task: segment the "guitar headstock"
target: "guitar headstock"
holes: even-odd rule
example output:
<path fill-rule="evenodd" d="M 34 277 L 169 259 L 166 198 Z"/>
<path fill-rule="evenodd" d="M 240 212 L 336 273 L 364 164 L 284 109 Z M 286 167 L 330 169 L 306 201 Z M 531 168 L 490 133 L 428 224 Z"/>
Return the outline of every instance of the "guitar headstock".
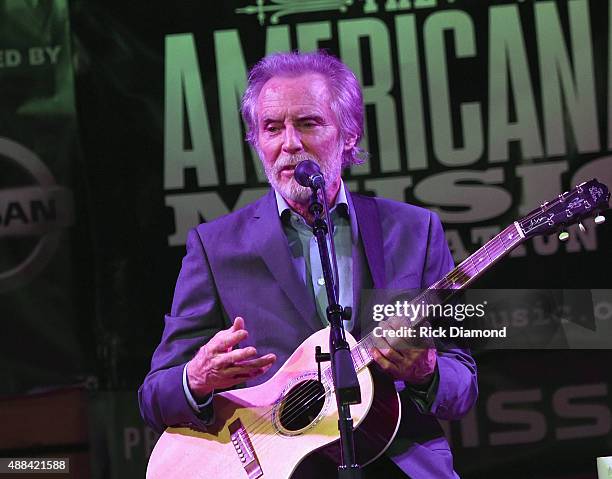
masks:
<path fill-rule="evenodd" d="M 586 217 L 597 215 L 596 223 L 603 222 L 603 217 L 597 213 L 609 208 L 610 193 L 608 187 L 594 179 L 592 179 L 577 186 L 571 190 L 560 195 L 553 200 L 544 203 L 518 222 L 521 229 L 526 238 L 553 233 L 568 226 L 579 222 Z"/>

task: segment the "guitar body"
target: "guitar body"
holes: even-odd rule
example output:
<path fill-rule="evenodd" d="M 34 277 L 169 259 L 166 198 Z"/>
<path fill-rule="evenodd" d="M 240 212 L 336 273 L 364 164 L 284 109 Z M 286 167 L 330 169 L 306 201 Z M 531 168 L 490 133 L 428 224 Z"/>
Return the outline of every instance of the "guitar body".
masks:
<path fill-rule="evenodd" d="M 316 345 L 328 351 L 329 327 L 314 334 L 304 341 L 272 378 L 258 386 L 215 394 L 214 399 L 215 422 L 203 433 L 189 428 L 169 428 L 162 434 L 153 451 L 148 464 L 147 478 L 241 478 L 250 479 L 261 478 L 296 479 L 311 477 L 334 477 L 340 458 L 337 406 L 328 368 L 322 382 L 328 386 L 324 389 L 317 380 L 317 365 L 314 358 Z M 383 453 L 395 436 L 400 420 L 400 401 L 392 380 L 380 374 L 373 374 L 366 366 L 358 372 L 362 402 L 350 407 L 355 429 L 355 449 L 358 463 L 363 466 Z M 347 340 L 352 349 L 357 341 L 347 333 Z"/>

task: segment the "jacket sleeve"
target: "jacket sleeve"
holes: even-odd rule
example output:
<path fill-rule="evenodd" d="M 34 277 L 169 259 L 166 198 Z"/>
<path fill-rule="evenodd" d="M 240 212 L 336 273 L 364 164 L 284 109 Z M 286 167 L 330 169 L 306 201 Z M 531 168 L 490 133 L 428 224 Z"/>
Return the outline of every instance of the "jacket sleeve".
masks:
<path fill-rule="evenodd" d="M 165 316 L 165 324 L 161 342 L 153 354 L 150 371 L 146 376 L 138 394 L 139 404 L 142 417 L 154 430 L 160 432 L 169 426 L 187 426 L 197 429 L 202 429 L 210 422 L 213 413 L 212 405 L 197 414 L 187 401 L 183 387 L 183 370 L 185 365 L 209 339 L 226 326 L 204 247 L 196 229 L 189 231 L 187 242 L 187 250 L 176 285 L 171 312 Z"/>
<path fill-rule="evenodd" d="M 477 372 L 476 364 L 468 349 L 450 347 L 443 343 L 438 343 L 437 380 L 433 382 L 429 396 L 434 398 L 430 405 L 429 413 L 440 419 L 449 420 L 455 420 L 465 416 L 475 403 L 478 395 Z M 448 246 L 440 220 L 436 214 L 430 212 L 430 222 L 427 253 L 423 274 L 423 288 L 427 288 L 447 274 L 455 266 Z"/>

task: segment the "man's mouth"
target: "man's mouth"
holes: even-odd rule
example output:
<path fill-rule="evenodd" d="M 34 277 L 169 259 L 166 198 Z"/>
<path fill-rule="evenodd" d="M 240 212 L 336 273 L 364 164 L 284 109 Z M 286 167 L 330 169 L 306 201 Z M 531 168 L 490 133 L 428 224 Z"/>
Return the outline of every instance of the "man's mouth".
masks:
<path fill-rule="evenodd" d="M 279 172 L 281 176 L 293 176 L 294 171 L 295 169 L 295 165 L 288 165 L 281 168 L 280 172 Z"/>

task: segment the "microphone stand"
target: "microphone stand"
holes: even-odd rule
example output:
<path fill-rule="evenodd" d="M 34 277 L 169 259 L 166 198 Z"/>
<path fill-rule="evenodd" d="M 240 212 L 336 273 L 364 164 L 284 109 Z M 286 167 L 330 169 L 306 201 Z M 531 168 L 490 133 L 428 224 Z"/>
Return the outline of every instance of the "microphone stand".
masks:
<path fill-rule="evenodd" d="M 350 412 L 350 405 L 361 403 L 360 388 L 350 350 L 345 334 L 343 320 L 351 318 L 350 308 L 343 308 L 338 302 L 338 286 L 335 281 L 329 256 L 326 237 L 329 233 L 335 275 L 337 280 L 337 264 L 335 252 L 332 226 L 324 185 L 311 186 L 312 194 L 309 209 L 314 218 L 313 229 L 313 234 L 316 238 L 320 256 L 328 302 L 326 313 L 330 328 L 329 346 L 332 375 L 339 417 L 338 426 L 340 435 L 341 453 L 341 463 L 338 469 L 338 478 L 343 479 L 362 479 L 361 468 L 356 462 L 353 431 L 353 422 Z M 323 206 L 317 197 L 320 190 L 323 201 Z M 324 212 L 327 224 L 323 216 Z"/>

